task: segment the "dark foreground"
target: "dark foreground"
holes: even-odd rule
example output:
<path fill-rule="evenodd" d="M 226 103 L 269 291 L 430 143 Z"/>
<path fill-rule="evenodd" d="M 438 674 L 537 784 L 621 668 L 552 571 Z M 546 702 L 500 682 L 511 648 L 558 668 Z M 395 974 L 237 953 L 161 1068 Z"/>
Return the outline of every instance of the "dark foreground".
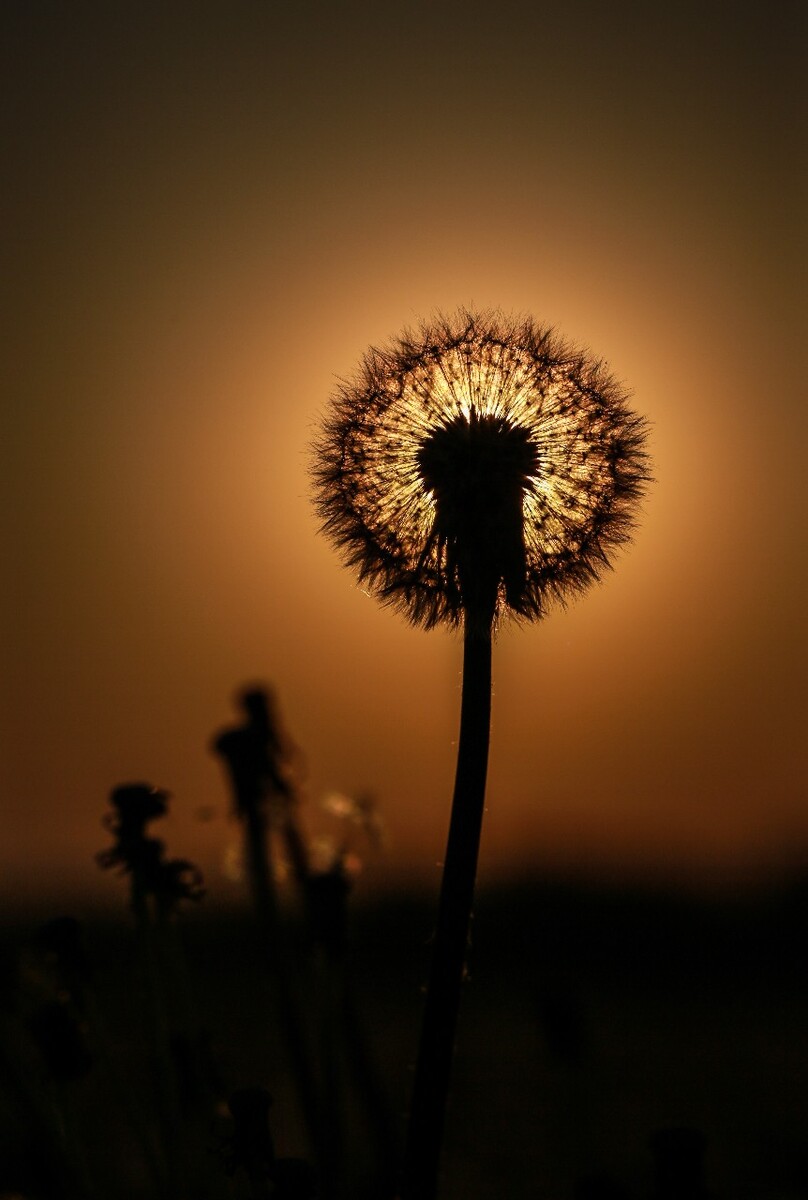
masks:
<path fill-rule="evenodd" d="M 808 895 L 798 885 L 774 894 L 710 903 L 646 893 L 547 885 L 482 895 L 478 902 L 455 1063 L 440 1200 L 600 1200 L 667 1196 L 789 1200 L 808 1196 Z M 127 1200 L 203 1200 L 258 1195 L 233 1159 L 232 1126 L 224 1102 L 236 1089 L 260 1085 L 273 1095 L 270 1123 L 277 1157 L 311 1157 L 288 1047 L 277 1016 L 277 992 L 249 920 L 213 916 L 202 907 L 177 922 L 176 976 L 190 1049 L 180 1102 L 186 1124 L 175 1132 L 186 1162 L 179 1183 L 167 1174 L 158 1129 L 165 1082 L 150 1033 L 150 1004 L 135 933 L 129 922 L 88 921 L 82 930 L 91 973 L 82 990 L 81 1029 L 88 1055 L 46 1067 L 40 1046 L 29 1035 L 32 1014 L 60 996 L 51 952 L 35 942 L 33 923 L 6 927 L 2 1001 L 3 1056 L 0 1065 L 0 1198 L 56 1200 L 62 1195 Z M 338 1200 L 384 1200 L 384 1162 L 402 1135 L 428 960 L 432 905 L 400 900 L 354 912 L 348 946 L 339 962 L 320 952 L 303 955 L 304 973 L 295 977 L 297 1003 L 328 1099 L 332 1162 Z M 650 1139 L 672 1129 L 688 1129 L 703 1146 L 704 1193 L 694 1178 L 676 1191 L 656 1178 Z M 61 1144 L 73 1165 L 72 1185 L 59 1180 Z M 14 950 L 22 950 L 21 973 L 14 975 Z"/>

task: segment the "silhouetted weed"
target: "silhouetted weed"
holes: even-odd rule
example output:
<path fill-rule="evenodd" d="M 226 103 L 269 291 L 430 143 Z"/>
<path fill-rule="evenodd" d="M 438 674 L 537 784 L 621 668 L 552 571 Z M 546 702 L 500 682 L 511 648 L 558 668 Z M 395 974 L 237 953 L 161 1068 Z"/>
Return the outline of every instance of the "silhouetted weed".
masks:
<path fill-rule="evenodd" d="M 325 531 L 371 591 L 426 629 L 440 623 L 464 629 L 463 683 L 457 766 L 432 963 L 415 1074 L 400 1193 L 402 1200 L 433 1200 L 437 1193 L 439 1165 L 484 806 L 490 728 L 492 635 L 498 618 L 536 619 L 543 616 L 551 599 L 564 600 L 598 579 L 613 549 L 628 540 L 648 477 L 645 422 L 630 410 L 623 390 L 599 362 L 563 343 L 552 331 L 523 320 L 465 311 L 406 332 L 387 348 L 368 350 L 355 380 L 340 385 L 314 451 L 315 502 Z"/>
<path fill-rule="evenodd" d="M 263 952 L 274 985 L 278 1019 L 317 1169 L 319 1191 L 324 1200 L 344 1195 L 345 1085 L 341 1069 L 343 1059 L 366 1112 L 369 1129 L 377 1149 L 377 1174 L 385 1183 L 393 1177 L 398 1143 L 387 1099 L 362 1032 L 345 967 L 347 904 L 351 882 L 344 855 L 339 852 L 325 869 L 315 869 L 297 818 L 298 805 L 289 739 L 282 730 L 272 696 L 266 688 L 250 687 L 238 695 L 244 721 L 219 733 L 213 740 L 213 751 L 223 760 L 233 795 L 233 809 L 244 828 L 245 848 L 256 919 L 262 936 Z M 291 880 L 298 894 L 303 920 L 301 941 L 281 907 L 271 843 L 278 836 L 291 867 Z"/>

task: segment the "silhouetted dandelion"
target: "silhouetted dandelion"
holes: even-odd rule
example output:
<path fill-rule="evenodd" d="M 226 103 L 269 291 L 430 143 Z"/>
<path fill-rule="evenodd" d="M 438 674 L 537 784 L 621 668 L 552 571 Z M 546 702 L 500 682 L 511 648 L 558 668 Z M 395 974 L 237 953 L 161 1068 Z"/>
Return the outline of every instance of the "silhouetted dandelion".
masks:
<path fill-rule="evenodd" d="M 645 422 L 629 408 L 625 392 L 603 365 L 529 320 L 463 311 L 406 333 L 386 348 L 369 350 L 355 379 L 340 385 L 315 447 L 315 501 L 324 529 L 371 592 L 402 609 L 415 624 L 464 626 L 464 666 L 458 763 L 433 958 L 417 1065 L 401 1191 L 402 1200 L 430 1200 L 434 1195 L 483 811 L 489 740 L 492 630 L 500 616 L 533 619 L 543 616 L 550 601 L 563 601 L 598 579 L 613 550 L 629 538 L 637 504 L 649 479 Z"/>
<path fill-rule="evenodd" d="M 130 878 L 130 904 L 135 920 L 143 982 L 143 999 L 152 1045 L 157 1101 L 165 1157 L 173 1194 L 184 1194 L 187 1151 L 180 1108 L 180 1084 L 188 1079 L 185 1033 L 176 1028 L 177 1012 L 186 1006 L 178 1000 L 185 989 L 177 984 L 182 973 L 180 948 L 171 935 L 172 918 L 182 900 L 200 901 L 205 892 L 201 871 L 187 859 L 166 859 L 163 841 L 146 835 L 146 826 L 167 814 L 169 793 L 144 782 L 122 784 L 113 789 L 110 796 L 111 811 L 104 817 L 104 824 L 115 837 L 114 845 L 95 856 L 102 869 L 114 869 Z"/>
<path fill-rule="evenodd" d="M 118 785 L 111 793 L 110 802 L 114 811 L 105 815 L 104 824 L 116 837 L 113 847 L 96 854 L 96 860 L 103 869 L 118 868 L 120 874 L 130 874 L 132 882 L 132 907 L 139 919 L 148 915 L 144 907 L 151 896 L 159 915 L 169 916 L 182 900 L 198 901 L 205 895 L 203 875 L 191 861 L 184 859 L 166 860 L 162 840 L 146 837 L 145 828 L 149 822 L 167 815 L 169 794 L 146 783 Z"/>
<path fill-rule="evenodd" d="M 485 620 L 489 609 L 531 619 L 543 615 L 549 600 L 566 598 L 597 579 L 613 548 L 628 539 L 636 502 L 647 479 L 644 422 L 627 407 L 625 392 L 604 367 L 531 321 L 462 312 L 454 319 L 441 318 L 384 349 L 370 349 L 355 380 L 340 386 L 316 448 L 316 501 L 325 529 L 367 586 L 382 599 L 398 604 L 414 622 L 427 626 Z"/>

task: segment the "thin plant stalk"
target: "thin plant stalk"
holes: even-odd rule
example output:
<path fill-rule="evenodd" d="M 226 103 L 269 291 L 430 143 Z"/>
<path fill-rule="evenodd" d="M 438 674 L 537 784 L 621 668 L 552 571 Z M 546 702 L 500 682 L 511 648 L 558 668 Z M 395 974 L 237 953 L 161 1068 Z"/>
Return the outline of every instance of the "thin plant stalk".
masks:
<path fill-rule="evenodd" d="M 293 971 L 292 957 L 280 919 L 278 901 L 269 855 L 265 814 L 258 804 L 248 806 L 245 816 L 246 847 L 255 906 L 263 937 L 265 953 L 274 976 L 278 1013 L 302 1112 L 326 1192 L 330 1186 L 327 1168 L 323 1161 L 327 1156 L 322 1104 L 304 1033 L 303 1023 L 292 977 Z"/>
<path fill-rule="evenodd" d="M 168 1184 L 165 1178 L 166 1170 L 165 1157 L 158 1145 L 157 1132 L 150 1123 L 143 1107 L 132 1092 L 131 1082 L 118 1064 L 112 1039 L 105 1016 L 92 989 L 86 988 L 84 994 L 84 1003 L 93 1037 L 95 1049 L 94 1056 L 107 1077 L 115 1100 L 120 1106 L 140 1146 L 145 1164 L 150 1176 L 154 1194 L 164 1200 L 169 1196 Z"/>
<path fill-rule="evenodd" d="M 490 730 L 492 637 L 490 621 L 486 630 L 467 622 L 465 635 L 459 747 L 451 816 L 442 880 L 434 948 L 419 1047 L 400 1188 L 400 1200 L 433 1200 L 437 1194 L 439 1165 L 457 1021 L 464 973 L 484 806 Z"/>
<path fill-rule="evenodd" d="M 157 1104 L 169 1181 L 170 1194 L 180 1200 L 187 1194 L 186 1157 L 175 1065 L 171 1054 L 170 1031 L 163 981 L 159 966 L 154 924 L 146 890 L 138 871 L 132 872 L 131 905 L 135 920 L 151 1042 L 157 1097 Z"/>

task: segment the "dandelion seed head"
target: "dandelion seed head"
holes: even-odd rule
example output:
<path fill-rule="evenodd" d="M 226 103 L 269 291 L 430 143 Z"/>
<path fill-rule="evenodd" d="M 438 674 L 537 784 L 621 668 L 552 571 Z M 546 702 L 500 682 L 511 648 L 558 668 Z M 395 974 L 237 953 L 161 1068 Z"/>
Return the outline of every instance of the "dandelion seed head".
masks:
<path fill-rule="evenodd" d="M 554 332 L 529 320 L 461 311 L 452 317 L 441 317 L 366 355 L 355 379 L 340 384 L 315 447 L 315 502 L 327 533 L 370 593 L 401 608 L 416 625 L 459 624 L 473 609 L 531 619 L 542 616 L 551 600 L 562 601 L 598 579 L 613 550 L 628 539 L 648 477 L 645 422 L 628 407 L 626 394 L 602 363 L 565 344 Z"/>

